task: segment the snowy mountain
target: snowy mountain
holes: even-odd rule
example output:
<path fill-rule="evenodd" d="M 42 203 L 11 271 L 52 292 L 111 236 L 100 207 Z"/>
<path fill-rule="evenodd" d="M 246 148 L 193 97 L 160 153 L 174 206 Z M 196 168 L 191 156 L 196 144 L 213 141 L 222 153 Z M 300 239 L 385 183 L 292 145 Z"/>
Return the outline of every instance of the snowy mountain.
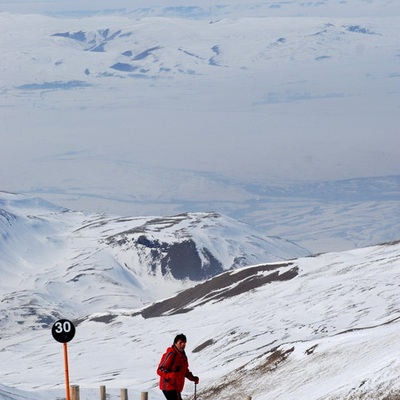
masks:
<path fill-rule="evenodd" d="M 162 396 L 157 388 L 156 365 L 162 353 L 176 334 L 182 331 L 188 336 L 188 352 L 191 368 L 201 379 L 198 389 L 199 398 L 215 397 L 221 400 L 250 396 L 258 400 L 291 400 L 295 398 L 312 400 L 373 399 L 394 399 L 400 394 L 399 367 L 399 274 L 400 244 L 395 242 L 367 248 L 236 268 L 186 288 L 175 284 L 175 294 L 146 306 L 132 307 L 134 301 L 125 297 L 146 293 L 151 284 L 143 291 L 127 272 L 111 271 L 111 255 L 104 249 L 110 245 L 97 238 L 112 238 L 112 247 L 122 238 L 121 253 L 125 252 L 129 242 L 135 240 L 135 229 L 121 230 L 121 226 L 139 225 L 137 220 L 87 216 L 84 225 L 82 215 L 18 195 L 2 194 L 2 225 L 3 249 L 20 246 L 21 262 L 6 270 L 2 261 L 2 318 L 0 362 L 3 372 L 0 398 L 18 400 L 23 398 L 52 399 L 64 396 L 62 347 L 51 338 L 50 327 L 60 317 L 73 320 L 77 330 L 76 337 L 69 343 L 70 383 L 80 385 L 82 399 L 94 398 L 100 385 L 106 385 L 110 399 L 118 398 L 120 388 L 127 387 L 131 398 L 139 398 L 139 392 L 148 391 L 151 399 L 161 400 Z M 186 215 L 164 220 L 140 221 L 143 234 L 166 232 L 166 242 L 173 236 L 186 235 L 192 224 L 193 236 L 208 237 L 196 230 L 199 216 Z M 159 273 L 152 277 L 160 289 L 166 285 L 172 294 L 173 283 Z M 218 217 L 214 214 L 209 217 L 210 231 L 223 228 Z M 30 307 L 12 308 L 12 303 L 25 298 L 30 300 Z M 193 385 L 188 381 L 183 398 L 192 398 Z M 23 253 L 17 236 L 31 239 Z M 232 221 L 221 242 L 227 239 L 234 225 Z M 21 284 L 5 295 L 18 278 Z M 33 319 L 41 314 L 47 317 L 39 321 Z M 18 260 L 11 251 L 9 261 Z M 100 263 L 108 259 L 108 270 Z M 33 262 L 37 258 L 43 261 L 40 266 Z M 20 221 L 11 234 L 15 221 Z M 59 260 L 55 269 L 53 262 Z"/>
<path fill-rule="evenodd" d="M 165 217 L 121 217 L 73 212 L 51 204 L 38 198 L 1 192 L 0 197 L 1 273 L 2 313 L 3 317 L 0 323 L 3 333 L 19 323 L 19 330 L 30 329 L 41 329 L 53 319 L 61 316 L 66 311 L 75 318 L 90 313 L 122 308 L 136 308 L 171 295 L 200 281 L 227 270 L 266 261 L 278 261 L 309 254 L 307 250 L 283 239 L 268 237 L 256 229 L 215 213 L 196 213 Z M 85 286 L 84 298 L 80 293 Z"/>
<path fill-rule="evenodd" d="M 210 80 L 245 79 L 265 71 L 274 70 L 277 64 L 284 64 L 287 59 L 302 69 L 307 62 L 319 79 L 325 78 L 325 69 L 319 64 L 327 62 L 337 66 L 344 58 L 348 63 L 347 72 L 354 74 L 360 59 L 371 64 L 376 57 L 396 57 L 395 40 L 392 36 L 396 20 L 386 17 L 353 18 L 322 15 L 318 17 L 300 18 L 296 16 L 284 16 L 270 12 L 254 17 L 232 13 L 224 18 L 212 19 L 212 13 L 198 18 L 188 18 L 186 14 L 173 16 L 166 12 L 159 16 L 142 16 L 138 19 L 127 13 L 87 18 L 54 18 L 42 15 L 15 15 L 11 20 L 8 13 L 1 14 L 2 30 L 19 36 L 7 45 L 7 53 L 1 57 L 19 58 L 29 69 L 29 74 L 11 73 L 16 67 L 12 61 L 5 64 L 5 73 L 12 79 L 4 83 L 3 90 L 22 94 L 83 89 L 90 95 L 96 87 L 110 86 L 119 91 L 122 82 L 132 88 L 141 83 L 136 80 L 171 81 L 181 82 L 193 86 L 197 81 L 205 83 Z M 317 99 L 322 100 L 348 97 L 343 84 L 337 77 L 331 84 L 327 82 L 315 92 L 297 91 L 289 86 L 284 91 L 275 85 L 261 98 L 254 97 L 253 102 L 259 104 L 275 104 Z M 28 26 L 24 31 L 16 24 L 15 20 Z M 376 73 L 386 66 L 372 66 Z M 109 106 L 118 99 L 114 95 Z M 393 49 L 388 54 L 388 47 Z"/>

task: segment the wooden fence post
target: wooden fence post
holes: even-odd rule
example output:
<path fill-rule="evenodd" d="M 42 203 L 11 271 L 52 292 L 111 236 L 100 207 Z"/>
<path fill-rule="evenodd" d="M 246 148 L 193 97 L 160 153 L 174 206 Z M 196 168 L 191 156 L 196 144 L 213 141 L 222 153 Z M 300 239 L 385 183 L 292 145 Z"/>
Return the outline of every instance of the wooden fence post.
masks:
<path fill-rule="evenodd" d="M 70 386 L 71 394 L 71 400 L 80 400 L 80 390 L 78 385 L 72 385 Z M 106 386 L 101 384 L 100 389 L 100 400 L 106 400 Z M 121 400 L 128 400 L 128 389 L 124 388 L 120 390 L 120 396 Z M 141 400 L 148 400 L 148 392 L 141 392 Z M 251 400 L 251 398 L 247 399 Z"/>
<path fill-rule="evenodd" d="M 100 400 L 106 400 L 106 387 L 105 385 L 101 385 L 100 388 Z"/>
<path fill-rule="evenodd" d="M 121 396 L 120 395 L 121 399 L 122 400 L 128 400 L 128 390 L 125 388 L 124 388 L 120 390 Z"/>
<path fill-rule="evenodd" d="M 72 385 L 70 386 L 71 396 L 71 400 L 80 400 L 79 386 L 77 385 Z"/>
<path fill-rule="evenodd" d="M 148 392 L 141 392 L 141 400 L 148 400 Z"/>

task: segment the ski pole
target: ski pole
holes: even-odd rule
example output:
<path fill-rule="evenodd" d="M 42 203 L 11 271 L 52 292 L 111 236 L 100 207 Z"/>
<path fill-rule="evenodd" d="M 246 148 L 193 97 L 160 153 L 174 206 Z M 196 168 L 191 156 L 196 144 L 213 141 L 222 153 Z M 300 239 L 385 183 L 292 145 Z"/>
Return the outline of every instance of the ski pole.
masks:
<path fill-rule="evenodd" d="M 197 396 L 197 385 L 195 382 L 194 391 L 194 400 L 196 400 Z"/>

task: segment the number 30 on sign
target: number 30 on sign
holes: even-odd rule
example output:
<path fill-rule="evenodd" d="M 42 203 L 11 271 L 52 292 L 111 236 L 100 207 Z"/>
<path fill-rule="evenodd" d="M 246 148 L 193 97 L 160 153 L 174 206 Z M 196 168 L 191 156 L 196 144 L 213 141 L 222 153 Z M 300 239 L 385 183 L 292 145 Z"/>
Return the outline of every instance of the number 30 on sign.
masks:
<path fill-rule="evenodd" d="M 61 319 L 57 321 L 53 324 L 52 331 L 52 335 L 55 340 L 61 343 L 66 343 L 72 340 L 75 334 L 75 328 L 72 322 L 66 319 Z"/>

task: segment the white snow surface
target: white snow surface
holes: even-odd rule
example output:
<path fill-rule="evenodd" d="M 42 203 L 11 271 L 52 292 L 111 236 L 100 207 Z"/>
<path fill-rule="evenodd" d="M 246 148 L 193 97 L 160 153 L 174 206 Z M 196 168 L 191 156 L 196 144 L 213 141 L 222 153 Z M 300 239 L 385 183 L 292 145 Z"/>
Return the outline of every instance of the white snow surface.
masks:
<path fill-rule="evenodd" d="M 399 368 L 399 283 L 400 244 L 396 242 L 365 248 L 238 268 L 196 285 L 174 282 L 159 276 L 148 277 L 144 288 L 144 275 L 134 281 L 107 257 L 99 246 L 97 262 L 90 257 L 90 250 L 98 246 L 99 232 L 106 227 L 112 231 L 113 224 L 98 216 L 98 231 L 93 228 L 94 216 L 86 216 L 87 232 L 82 227 L 83 215 L 26 196 L 2 193 L 1 303 L 2 307 L 0 357 L 2 368 L 1 398 L 10 400 L 63 398 L 65 391 L 64 383 L 63 346 L 51 337 L 51 325 L 59 318 L 71 319 L 76 326 L 76 335 L 68 345 L 70 383 L 79 385 L 82 400 L 98 396 L 99 386 L 104 384 L 111 399 L 118 398 L 120 389 L 127 388 L 131 399 L 140 398 L 140 392 L 148 391 L 150 399 L 163 399 L 157 387 L 156 367 L 161 355 L 177 333 L 184 332 L 188 338 L 187 352 L 193 372 L 201 378 L 197 398 L 215 397 L 221 400 L 251 396 L 256 400 L 285 399 L 381 399 L 400 391 Z M 137 308 L 127 306 L 135 296 L 154 296 L 159 288 L 157 303 Z M 184 391 L 184 400 L 193 398 L 193 384 L 188 382 Z M 86 260 L 93 275 L 85 275 L 78 271 Z M 81 246 L 72 232 L 80 232 Z M 162 301 L 164 289 L 170 293 L 169 298 Z"/>

